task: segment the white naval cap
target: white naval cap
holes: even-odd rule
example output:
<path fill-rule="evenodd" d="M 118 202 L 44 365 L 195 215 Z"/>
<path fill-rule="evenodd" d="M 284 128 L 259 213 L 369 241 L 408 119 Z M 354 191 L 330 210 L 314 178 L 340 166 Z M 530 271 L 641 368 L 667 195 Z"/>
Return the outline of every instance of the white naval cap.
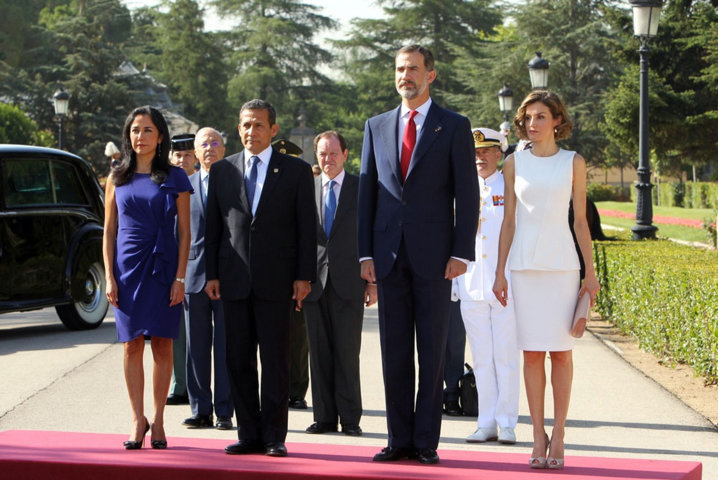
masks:
<path fill-rule="evenodd" d="M 508 147 L 508 143 L 506 137 L 500 133 L 490 128 L 473 128 L 472 132 L 475 148 L 484 148 L 498 146 L 502 152 L 505 152 Z"/>

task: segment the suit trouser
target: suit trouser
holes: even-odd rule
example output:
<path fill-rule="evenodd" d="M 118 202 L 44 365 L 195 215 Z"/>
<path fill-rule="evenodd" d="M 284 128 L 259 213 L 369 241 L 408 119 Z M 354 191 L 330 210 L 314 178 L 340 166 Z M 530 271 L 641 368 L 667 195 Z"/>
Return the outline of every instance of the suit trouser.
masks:
<path fill-rule="evenodd" d="M 268 443 L 284 442 L 287 435 L 290 360 L 289 315 L 291 300 L 275 301 L 261 299 L 251 293 L 247 299 L 235 301 L 223 300 L 227 346 L 227 362 L 231 389 L 238 429 L 238 440 L 257 441 Z M 260 399 L 257 360 L 257 346 L 261 363 L 261 402 Z"/>
<path fill-rule="evenodd" d="M 402 243 L 392 269 L 386 277 L 378 280 L 379 322 L 387 416 L 389 446 L 399 448 L 408 447 L 436 449 L 439 441 L 442 416 L 443 378 L 446 344 L 449 320 L 451 281 L 440 276 L 435 279 L 424 279 L 415 274 Z M 414 343 L 415 333 L 418 358 L 418 390 L 415 397 L 415 378 Z"/>
<path fill-rule="evenodd" d="M 458 382 L 464 372 L 464 358 L 466 342 L 466 333 L 461 314 L 460 301 L 452 301 L 450 309 L 450 317 L 446 348 L 446 358 L 444 372 L 444 378 L 445 388 L 443 394 L 443 402 L 454 401 L 458 400 L 459 394 Z"/>
<path fill-rule="evenodd" d="M 187 335 L 187 387 L 192 415 L 210 415 L 214 411 L 217 416 L 230 417 L 234 414 L 226 362 L 226 344 L 224 318 L 222 302 L 218 300 L 212 301 L 205 292 L 185 294 L 185 315 Z M 214 402 L 211 388 L 212 370 L 212 360 L 214 360 Z"/>
<path fill-rule="evenodd" d="M 291 323 L 290 340 L 290 357 L 291 361 L 290 372 L 290 386 L 289 395 L 290 399 L 304 399 L 309 386 L 309 365 L 308 358 L 309 350 L 306 326 L 305 315 L 305 311 L 298 311 L 291 305 L 290 312 Z"/>
<path fill-rule="evenodd" d="M 173 340 L 173 366 L 172 379 L 169 394 L 177 396 L 184 396 L 188 394 L 187 390 L 186 369 L 186 357 L 187 359 L 186 346 L 185 312 L 183 311 L 179 329 L 178 338 Z"/>
<path fill-rule="evenodd" d="M 319 422 L 336 424 L 338 417 L 342 425 L 352 424 L 358 426 L 362 413 L 360 378 L 360 353 L 364 306 L 362 300 L 345 300 L 338 296 L 328 275 L 322 296 L 316 301 L 303 302 L 306 315 L 312 379 L 312 392 L 314 420 Z"/>
<path fill-rule="evenodd" d="M 520 353 L 517 346 L 516 325 L 513 304 L 513 299 L 509 299 L 506 308 L 500 305 L 497 300 L 485 301 L 473 301 L 461 300 L 461 310 L 473 358 L 473 366 L 478 394 L 479 405 L 478 428 L 513 427 L 517 425 L 520 384 Z"/>

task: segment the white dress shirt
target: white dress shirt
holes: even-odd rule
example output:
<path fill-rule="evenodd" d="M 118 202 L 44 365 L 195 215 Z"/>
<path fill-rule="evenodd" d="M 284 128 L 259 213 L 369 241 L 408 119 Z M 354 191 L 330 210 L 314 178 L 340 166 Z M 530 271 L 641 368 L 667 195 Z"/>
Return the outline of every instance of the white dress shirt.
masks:
<path fill-rule="evenodd" d="M 260 198 L 262 189 L 265 182 L 269 163 L 272 153 L 272 147 L 270 146 L 258 154 L 255 155 L 245 149 L 244 152 L 245 170 L 244 175 L 245 179 L 248 178 L 250 171 L 250 160 L 252 156 L 258 157 L 259 161 L 257 165 L 257 180 L 254 198 L 251 203 L 251 209 L 253 216 L 256 212 L 257 207 Z"/>
<path fill-rule="evenodd" d="M 322 226 L 326 225 L 325 224 L 326 196 L 328 191 L 329 185 L 332 180 L 335 182 L 333 189 L 335 196 L 337 208 L 339 204 L 339 198 L 343 181 L 345 177 L 345 170 L 343 170 L 332 179 L 331 179 L 324 173 L 321 174 L 322 182 L 322 191 L 321 212 Z"/>
<path fill-rule="evenodd" d="M 208 194 L 208 190 L 209 172 L 203 169 L 200 169 L 200 180 L 202 192 L 202 197 L 203 203 L 206 203 L 206 199 Z"/>
<path fill-rule="evenodd" d="M 414 118 L 416 129 L 416 144 L 418 144 L 422 127 L 425 121 L 432 102 L 431 97 L 423 104 L 415 109 L 417 113 Z M 408 122 L 411 109 L 410 109 L 402 103 L 401 105 L 398 137 L 398 158 L 401 158 L 402 142 L 405 129 Z"/>

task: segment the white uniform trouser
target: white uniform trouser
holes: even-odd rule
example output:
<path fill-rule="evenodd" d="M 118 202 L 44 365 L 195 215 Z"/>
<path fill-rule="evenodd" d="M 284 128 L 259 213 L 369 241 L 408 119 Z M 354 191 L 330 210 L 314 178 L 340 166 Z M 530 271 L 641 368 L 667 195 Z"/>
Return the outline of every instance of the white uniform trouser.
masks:
<path fill-rule="evenodd" d="M 484 301 L 461 300 L 461 311 L 473 359 L 473 368 L 476 380 L 479 404 L 478 428 L 515 428 L 518 417 L 520 371 L 519 354 L 516 336 L 516 323 L 512 299 L 508 300 L 507 307 L 502 307 L 498 300 Z"/>

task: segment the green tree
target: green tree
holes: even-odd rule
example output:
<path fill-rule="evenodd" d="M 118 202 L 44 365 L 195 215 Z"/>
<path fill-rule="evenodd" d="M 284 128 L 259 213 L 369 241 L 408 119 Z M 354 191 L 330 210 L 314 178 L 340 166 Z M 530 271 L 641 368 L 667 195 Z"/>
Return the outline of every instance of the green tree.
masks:
<path fill-rule="evenodd" d="M 605 90 L 611 85 L 615 75 L 622 67 L 610 57 L 611 43 L 618 33 L 606 23 L 606 17 L 615 14 L 610 2 L 603 0 L 537 0 L 518 5 L 508 12 L 511 21 L 478 46 L 477 60 L 472 62 L 467 52 L 458 63 L 457 74 L 469 93 L 462 103 L 469 105 L 469 113 L 474 123 L 496 127 L 501 120 L 498 104 L 497 94 L 504 82 L 509 83 L 514 93 L 514 110 L 531 89 L 527 64 L 538 50 L 550 63 L 548 88 L 558 93 L 566 104 L 575 126 L 570 138 L 565 141 L 566 147 L 581 152 L 588 162 L 596 165 L 603 161 L 606 139 L 598 127 L 602 116 L 601 101 Z"/>
<path fill-rule="evenodd" d="M 610 139 L 610 148 L 618 148 L 620 156 L 607 161 L 607 166 L 623 167 L 630 164 L 637 165 L 638 154 L 639 90 L 640 73 L 638 66 L 630 66 L 623 74 L 619 83 L 607 98 L 604 108 L 604 121 L 600 126 L 606 137 Z M 672 132 L 674 126 L 680 124 L 685 118 L 681 113 L 690 102 L 690 95 L 678 94 L 656 72 L 650 71 L 649 76 L 649 125 L 650 145 L 652 150 L 663 152 L 671 150 L 676 141 L 668 132 Z M 665 156 L 660 156 L 651 161 L 663 174 L 680 174 L 680 164 Z"/>
<path fill-rule="evenodd" d="M 144 8 L 135 13 L 133 21 L 133 37 L 128 52 L 137 65 L 147 69 L 155 79 L 167 85 L 169 95 L 173 103 L 182 114 L 200 125 L 211 125 L 221 129 L 228 123 L 230 111 L 226 102 L 229 65 L 226 51 L 214 33 L 204 31 L 203 11 L 196 0 L 165 0 L 163 4 L 167 11 L 163 13 L 154 9 Z"/>
<path fill-rule="evenodd" d="M 343 62 L 344 71 L 350 72 L 365 105 L 364 113 L 369 116 L 396 106 L 398 99 L 394 86 L 392 73 L 395 53 L 401 46 L 414 43 L 422 44 L 431 50 L 436 60 L 437 78 L 432 86 L 432 98 L 439 103 L 460 112 L 464 106 L 450 95 L 463 91 L 463 85 L 457 81 L 456 59 L 466 56 L 472 57 L 476 50 L 475 46 L 492 33 L 501 21 L 500 11 L 487 0 L 467 0 L 459 2 L 438 2 L 434 0 L 378 0 L 387 18 L 381 19 L 355 19 L 348 39 L 335 42 L 348 53 Z"/>
<path fill-rule="evenodd" d="M 318 13 L 319 7 L 293 0 L 210 0 L 210 4 L 226 18 L 235 18 L 238 26 L 225 34 L 224 39 L 232 47 L 231 64 L 236 66 L 229 81 L 228 90 L 228 103 L 236 110 L 245 102 L 253 98 L 263 98 L 274 104 L 279 116 L 278 123 L 282 129 L 282 135 L 295 124 L 295 119 L 307 101 L 307 95 L 316 87 L 328 85 L 331 81 L 318 69 L 332 60 L 331 54 L 314 42 L 315 35 L 322 30 L 336 28 L 336 22 Z"/>
<path fill-rule="evenodd" d="M 681 0 L 665 2 L 659 25 L 658 36 L 650 41 L 649 111 L 650 145 L 654 165 L 663 173 L 678 175 L 692 165 L 715 164 L 715 152 L 718 145 L 718 72 L 715 67 L 718 49 L 716 38 L 718 19 L 717 2 Z M 607 112 L 603 128 L 611 142 L 637 160 L 639 83 L 637 40 L 633 38 L 630 23 L 630 12 L 624 12 L 622 16 L 613 17 L 611 21 L 623 32 L 612 56 L 617 61 L 631 65 L 619 78 L 619 82 L 605 93 Z"/>
<path fill-rule="evenodd" d="M 38 125 L 40 129 L 54 131 L 56 127 L 53 108 L 50 99 L 60 84 L 71 94 L 69 110 L 65 123 L 65 148 L 86 158 L 101 173 L 107 172 L 107 163 L 103 151 L 107 140 L 117 140 L 130 102 L 127 85 L 112 75 L 124 58 L 122 47 L 129 34 L 131 18 L 128 10 L 117 0 L 71 0 L 46 2 L 48 6 L 39 12 L 37 24 L 31 27 L 33 40 L 25 43 L 17 66 L 4 65 L 0 73 L 0 92 L 12 102 L 21 107 Z"/>
<path fill-rule="evenodd" d="M 31 119 L 21 110 L 17 106 L 0 103 L 0 143 L 5 143 L 31 145 L 53 146 L 55 142 L 53 136 L 47 132 L 39 131 L 35 122 Z"/>
<path fill-rule="evenodd" d="M 130 104 L 128 87 L 113 75 L 124 58 L 122 46 L 130 34 L 131 19 L 128 9 L 117 0 L 80 0 L 71 2 L 67 7 L 59 7 L 53 10 L 44 10 L 40 20 L 53 35 L 63 60 L 60 80 L 67 91 L 71 93 L 70 104 L 66 125 L 68 149 L 86 158 L 99 173 L 105 173 L 108 167 L 104 152 L 104 146 L 108 140 L 118 140 L 123 122 Z"/>

